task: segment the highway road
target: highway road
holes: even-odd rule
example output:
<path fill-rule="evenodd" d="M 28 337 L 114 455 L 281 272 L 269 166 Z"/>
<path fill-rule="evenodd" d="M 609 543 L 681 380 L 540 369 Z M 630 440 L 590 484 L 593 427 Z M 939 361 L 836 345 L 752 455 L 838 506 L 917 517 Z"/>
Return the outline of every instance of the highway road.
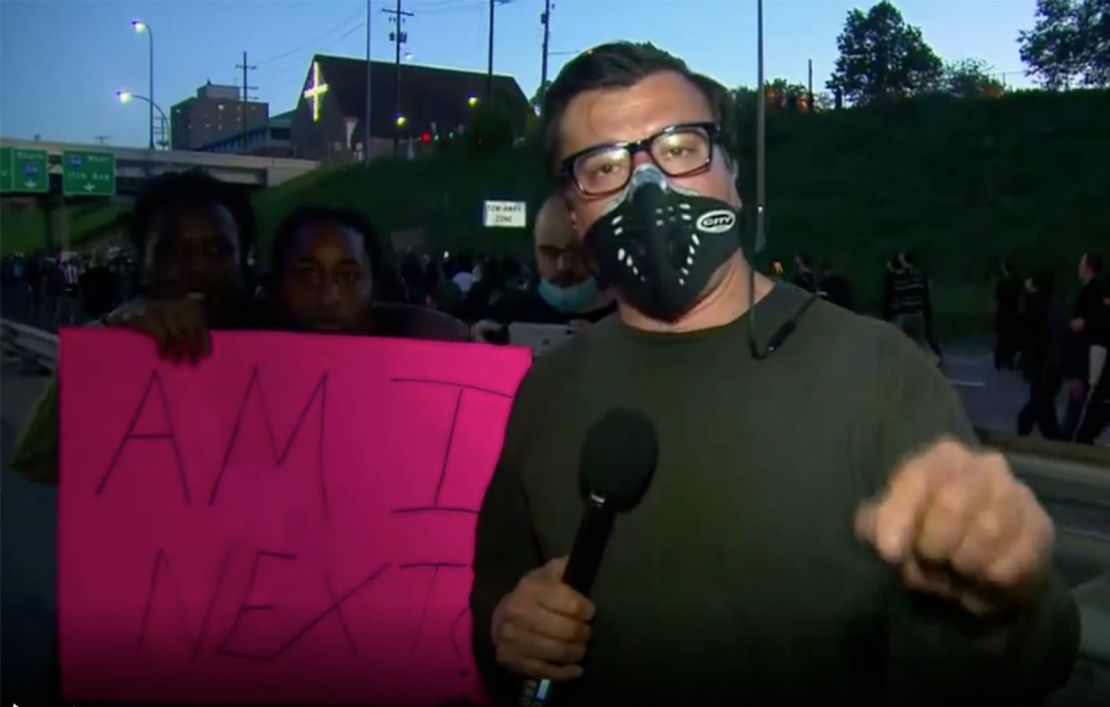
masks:
<path fill-rule="evenodd" d="M 0 484 L 0 638 L 0 682 L 3 704 L 37 705 L 46 704 L 57 683 L 53 659 L 57 604 L 55 556 L 56 539 L 56 488 L 30 482 L 12 470 L 9 465 L 16 436 L 47 379 L 21 374 L 20 364 L 4 359 L 0 381 L 0 453 L 4 462 Z"/>

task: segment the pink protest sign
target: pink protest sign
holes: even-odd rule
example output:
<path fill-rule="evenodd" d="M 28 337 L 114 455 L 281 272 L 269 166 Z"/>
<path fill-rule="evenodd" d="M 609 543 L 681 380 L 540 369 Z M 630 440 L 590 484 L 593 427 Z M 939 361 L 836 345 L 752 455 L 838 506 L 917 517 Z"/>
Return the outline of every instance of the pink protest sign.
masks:
<path fill-rule="evenodd" d="M 462 344 L 260 333 L 216 333 L 213 356 L 196 367 L 161 362 L 150 339 L 132 333 L 84 329 L 63 332 L 61 363 L 61 472 L 59 537 L 60 645 L 64 691 L 68 699 L 141 702 L 432 705 L 462 699 L 481 701 L 482 693 L 470 649 L 471 619 L 467 608 L 476 515 L 500 450 L 511 400 L 531 358 L 526 350 Z"/>

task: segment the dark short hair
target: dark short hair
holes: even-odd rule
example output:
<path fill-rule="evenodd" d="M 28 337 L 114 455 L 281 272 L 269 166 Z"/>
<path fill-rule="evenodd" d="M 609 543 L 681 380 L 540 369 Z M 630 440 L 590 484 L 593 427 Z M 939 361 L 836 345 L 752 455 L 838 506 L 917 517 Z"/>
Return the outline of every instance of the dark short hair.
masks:
<path fill-rule="evenodd" d="M 148 181 L 143 187 L 136 200 L 131 221 L 131 236 L 140 262 L 145 258 L 147 237 L 160 214 L 175 208 L 197 204 L 213 204 L 222 206 L 227 209 L 236 225 L 239 241 L 240 265 L 245 275 L 249 270 L 248 260 L 255 243 L 257 227 L 253 209 L 247 196 L 240 188 L 217 179 L 199 170 L 163 174 Z"/>
<path fill-rule="evenodd" d="M 1099 275 L 1102 271 L 1104 263 L 1101 253 L 1092 252 L 1088 252 L 1084 254 L 1086 265 L 1095 275 Z"/>
<path fill-rule="evenodd" d="M 564 114 L 571 101 L 580 94 L 595 89 L 631 87 L 651 75 L 664 72 L 676 72 L 692 83 L 704 96 L 719 127 L 717 142 L 724 147 L 730 157 L 734 153 L 733 134 L 733 103 L 730 92 L 713 79 L 691 71 L 684 61 L 648 43 L 637 43 L 622 41 L 602 45 L 580 54 L 567 64 L 544 93 L 540 131 L 543 155 L 546 167 L 554 176 L 558 168 L 556 161 L 559 152 L 560 126 Z"/>
<path fill-rule="evenodd" d="M 334 224 L 354 231 L 362 235 L 364 251 L 369 261 L 375 297 L 383 296 L 392 285 L 392 273 L 384 256 L 377 231 L 366 217 L 354 210 L 317 206 L 306 206 L 293 211 L 279 225 L 272 242 L 270 265 L 277 279 L 283 275 L 300 230 L 308 225 L 321 224 Z"/>

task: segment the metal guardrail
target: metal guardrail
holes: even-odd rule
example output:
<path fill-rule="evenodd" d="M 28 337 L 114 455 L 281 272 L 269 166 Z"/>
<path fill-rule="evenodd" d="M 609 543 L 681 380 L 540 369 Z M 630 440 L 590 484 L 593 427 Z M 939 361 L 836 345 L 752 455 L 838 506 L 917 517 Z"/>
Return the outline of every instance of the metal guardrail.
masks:
<path fill-rule="evenodd" d="M 4 350 L 31 366 L 47 369 L 52 372 L 57 370 L 59 339 L 57 334 L 6 319 L 0 319 L 0 337 Z"/>

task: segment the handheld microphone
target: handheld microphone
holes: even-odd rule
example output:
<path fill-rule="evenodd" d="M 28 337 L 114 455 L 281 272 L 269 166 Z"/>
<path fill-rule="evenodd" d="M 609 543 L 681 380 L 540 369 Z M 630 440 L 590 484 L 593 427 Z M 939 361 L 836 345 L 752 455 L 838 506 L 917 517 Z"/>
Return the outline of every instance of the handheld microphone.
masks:
<path fill-rule="evenodd" d="M 658 462 L 658 436 L 653 422 L 641 413 L 632 410 L 617 408 L 608 412 L 589 429 L 580 454 L 579 485 L 585 507 L 562 578 L 563 582 L 584 596 L 588 596 L 618 512 L 626 512 L 638 505 L 649 485 Z M 550 704 L 554 691 L 552 681 L 531 679 L 524 682 L 518 701 L 519 707 L 543 707 Z"/>

